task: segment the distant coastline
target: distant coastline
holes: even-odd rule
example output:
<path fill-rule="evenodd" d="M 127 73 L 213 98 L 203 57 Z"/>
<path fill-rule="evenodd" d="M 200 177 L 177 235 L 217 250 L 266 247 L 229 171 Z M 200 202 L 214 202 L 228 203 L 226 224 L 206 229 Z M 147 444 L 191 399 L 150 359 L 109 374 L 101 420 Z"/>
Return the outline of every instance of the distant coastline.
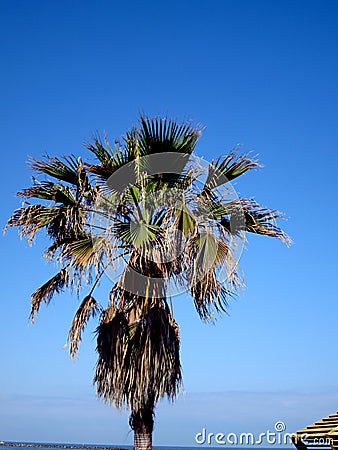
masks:
<path fill-rule="evenodd" d="M 0 446 L 15 447 L 21 447 L 40 448 L 63 449 L 72 449 L 101 450 L 127 450 L 125 449 L 116 447 L 112 447 L 97 445 L 85 445 L 75 444 L 41 443 L 19 442 L 10 442 L 0 441 Z"/>

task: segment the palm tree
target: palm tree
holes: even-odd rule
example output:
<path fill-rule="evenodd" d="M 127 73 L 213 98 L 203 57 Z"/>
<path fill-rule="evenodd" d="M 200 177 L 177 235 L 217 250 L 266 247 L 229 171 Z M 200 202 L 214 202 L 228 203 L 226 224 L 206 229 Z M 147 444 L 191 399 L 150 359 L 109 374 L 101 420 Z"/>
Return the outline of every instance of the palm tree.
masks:
<path fill-rule="evenodd" d="M 261 207 L 252 199 L 227 198 L 219 192 L 221 188 L 230 186 L 229 182 L 260 164 L 248 155 L 233 151 L 209 165 L 202 184 L 199 178 L 202 168 L 190 163 L 202 130 L 189 123 L 178 123 L 173 120 L 140 116 L 139 128 L 134 128 L 112 146 L 96 137 L 87 147 L 96 161 L 87 161 L 70 156 L 60 158 L 47 156 L 42 160 L 31 159 L 31 169 L 44 178 L 17 194 L 25 199 L 22 206 L 14 212 L 5 227 L 19 227 L 21 235 L 31 243 L 40 229 L 44 229 L 51 242 L 45 253 L 47 259 L 58 263 L 60 270 L 32 294 L 30 319 L 33 323 L 42 303 L 49 304 L 53 296 L 66 288 L 87 291 L 73 319 L 68 336 L 70 357 L 77 356 L 83 330 L 90 318 L 97 317 L 97 363 L 94 379 L 98 395 L 118 408 L 126 405 L 130 410 L 130 425 L 134 432 L 134 449 L 151 449 L 155 405 L 160 398 L 175 399 L 182 382 L 179 329 L 175 320 L 170 285 L 188 290 L 201 319 L 211 323 L 217 314 L 227 310 L 229 299 L 236 294 L 241 284 L 233 243 L 248 232 L 276 237 L 287 243 L 289 239 L 274 221 L 281 216 L 279 212 Z M 120 262 L 124 264 L 118 278 L 110 283 L 106 308 L 101 305 L 93 293 L 109 267 L 113 276 Z M 221 271 L 225 269 L 225 275 L 221 281 Z"/>

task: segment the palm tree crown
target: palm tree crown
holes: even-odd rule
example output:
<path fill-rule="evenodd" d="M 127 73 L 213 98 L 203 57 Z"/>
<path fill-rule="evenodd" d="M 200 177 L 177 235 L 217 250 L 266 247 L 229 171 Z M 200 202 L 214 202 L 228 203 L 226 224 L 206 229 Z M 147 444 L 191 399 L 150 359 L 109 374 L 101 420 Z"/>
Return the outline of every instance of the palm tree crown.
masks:
<path fill-rule="evenodd" d="M 60 158 L 47 156 L 42 160 L 31 159 L 31 168 L 45 178 L 18 193 L 26 202 L 14 212 L 6 225 L 19 227 L 21 235 L 32 242 L 40 229 L 44 229 L 52 243 L 45 253 L 46 258 L 59 264 L 60 270 L 31 295 L 31 321 L 35 319 L 42 303 L 48 304 L 55 294 L 67 288 L 83 289 L 84 279 L 89 289 L 75 314 L 68 336 L 69 350 L 73 358 L 78 352 L 82 333 L 90 317 L 98 317 L 97 340 L 98 359 L 94 378 L 98 395 L 118 407 L 127 406 L 131 412 L 130 426 L 135 430 L 135 447 L 150 448 L 151 439 L 144 443 L 144 436 L 152 436 L 154 407 L 159 399 L 165 396 L 174 400 L 182 381 L 179 348 L 179 329 L 173 314 L 171 286 L 189 291 L 199 316 L 205 321 L 213 321 L 217 313 L 227 310 L 228 302 L 241 285 L 234 245 L 247 232 L 276 237 L 288 244 L 289 239 L 274 221 L 281 216 L 278 211 L 264 208 L 251 199 L 227 198 L 220 190 L 230 186 L 229 182 L 259 165 L 255 159 L 235 151 L 209 165 L 202 182 L 200 176 L 202 168 L 192 163 L 194 150 L 202 131 L 188 123 L 179 124 L 175 120 L 141 117 L 139 128 L 134 128 L 112 146 L 96 137 L 87 149 L 95 156 L 95 163 L 70 156 Z M 119 277 L 112 282 L 105 307 L 95 298 L 95 289 L 108 269 L 117 273 L 122 262 Z"/>

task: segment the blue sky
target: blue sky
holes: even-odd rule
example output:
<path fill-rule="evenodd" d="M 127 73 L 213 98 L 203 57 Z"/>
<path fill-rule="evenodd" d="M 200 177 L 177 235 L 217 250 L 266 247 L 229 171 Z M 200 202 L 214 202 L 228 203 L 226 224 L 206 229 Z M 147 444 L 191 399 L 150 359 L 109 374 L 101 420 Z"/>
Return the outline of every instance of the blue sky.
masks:
<path fill-rule="evenodd" d="M 179 1 L 16 1 L 0 1 L 1 73 L 0 108 L 2 171 L 2 226 L 19 202 L 14 193 L 31 183 L 26 164 L 27 156 L 87 154 L 82 144 L 96 132 L 106 132 L 112 141 L 137 121 L 139 111 L 193 120 L 206 126 L 196 153 L 209 161 L 241 142 L 244 150 L 256 153 L 265 168 L 247 175 L 234 186 L 241 195 L 254 196 L 261 204 L 284 211 L 289 220 L 282 224 L 295 241 L 291 249 L 269 239 L 250 236 L 241 260 L 247 288 L 231 306 L 230 316 L 219 320 L 215 327 L 201 324 L 187 296 L 175 298 L 176 315 L 181 327 L 185 391 L 174 406 L 164 403 L 159 404 L 154 438 L 157 445 L 194 445 L 194 435 L 204 427 L 217 432 L 260 432 L 272 427 L 277 420 L 283 420 L 290 432 L 338 409 L 337 244 L 336 234 L 338 217 L 336 205 L 338 149 L 338 3 L 334 1 L 243 0 Z M 31 440 L 131 444 L 126 413 L 104 406 L 95 396 L 92 380 L 95 358 L 94 323 L 90 323 L 79 358 L 74 364 L 62 349 L 78 299 L 67 294 L 57 297 L 47 309 L 43 308 L 34 327 L 28 321 L 30 294 L 54 272 L 40 257 L 46 242 L 42 239 L 30 248 L 12 229 L 0 240 L 2 273 L 0 329 L 0 440 Z"/>

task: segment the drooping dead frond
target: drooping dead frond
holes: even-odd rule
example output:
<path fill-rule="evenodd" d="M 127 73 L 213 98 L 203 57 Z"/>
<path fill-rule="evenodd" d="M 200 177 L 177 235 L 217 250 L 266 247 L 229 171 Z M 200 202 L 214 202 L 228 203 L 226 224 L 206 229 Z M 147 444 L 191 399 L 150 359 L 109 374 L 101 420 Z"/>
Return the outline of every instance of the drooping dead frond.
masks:
<path fill-rule="evenodd" d="M 67 345 L 69 341 L 69 352 L 71 357 L 74 358 L 78 353 L 82 337 L 82 333 L 88 321 L 91 317 L 95 317 L 97 313 L 101 312 L 101 307 L 91 295 L 87 295 L 83 300 L 74 317 L 68 336 L 67 341 Z"/>
<path fill-rule="evenodd" d="M 235 296 L 236 291 L 239 286 L 236 266 L 233 264 L 231 251 L 227 244 L 211 236 L 205 237 L 203 237 L 198 244 L 198 249 L 194 250 L 195 256 L 192 261 L 191 268 L 189 269 L 190 277 L 190 293 L 194 301 L 197 312 L 202 320 L 213 322 L 216 315 L 222 312 L 227 312 L 230 299 Z M 219 268 L 225 265 L 228 270 L 228 280 L 219 281 Z M 232 290 L 226 286 L 232 286 Z M 232 269 L 229 268 L 232 263 Z"/>
<path fill-rule="evenodd" d="M 83 215 L 77 206 L 56 206 L 48 207 L 38 204 L 33 205 L 29 205 L 16 209 L 6 225 L 5 229 L 15 226 L 20 228 L 20 235 L 25 238 L 31 243 L 34 239 L 36 234 L 39 229 L 45 228 L 48 236 L 57 241 L 64 241 L 85 235 L 84 227 L 85 223 L 85 215 Z"/>
<path fill-rule="evenodd" d="M 277 238 L 288 245 L 292 242 L 290 238 L 276 223 L 276 219 L 280 218 L 284 218 L 284 216 L 281 212 L 263 207 L 254 200 L 250 199 L 240 199 L 240 209 L 234 210 L 231 219 L 227 218 L 223 218 L 220 222 L 223 227 L 229 230 L 232 228 L 231 232 L 235 233 L 238 231 L 244 231 Z M 243 214 L 244 220 L 237 220 L 236 216 L 240 214 Z"/>
<path fill-rule="evenodd" d="M 187 277 L 189 282 L 189 289 L 194 302 L 195 307 L 201 319 L 207 322 L 214 322 L 218 314 L 228 311 L 229 304 L 229 300 L 236 296 L 237 292 L 243 285 L 238 273 L 237 261 L 233 251 L 231 239 L 227 236 L 217 235 L 210 230 L 206 230 L 198 233 L 188 241 L 188 252 L 186 256 L 190 263 L 186 270 Z"/>
<path fill-rule="evenodd" d="M 52 298 L 55 293 L 60 293 L 64 288 L 68 286 L 70 278 L 69 277 L 69 271 L 65 268 L 63 268 L 54 276 L 50 279 L 33 293 L 31 297 L 31 309 L 30 318 L 33 324 L 35 316 L 37 316 L 40 307 L 43 302 L 48 305 Z"/>
<path fill-rule="evenodd" d="M 82 238 L 86 235 L 85 231 L 86 221 L 86 217 L 82 209 L 77 205 L 66 207 L 62 206 L 53 208 L 59 213 L 54 220 L 49 223 L 46 228 L 47 233 L 50 238 L 58 242 L 70 240 L 71 241 Z"/>
<path fill-rule="evenodd" d="M 41 228 L 45 227 L 51 224 L 59 215 L 59 209 L 51 207 L 47 207 L 40 205 L 27 205 L 29 206 L 22 207 L 15 210 L 13 214 L 8 221 L 6 225 L 5 230 L 10 227 L 20 227 L 20 235 L 25 238 L 31 243 L 33 241 L 37 231 Z"/>
<path fill-rule="evenodd" d="M 211 271 L 206 274 L 203 280 L 198 280 L 192 287 L 190 292 L 194 302 L 194 304 L 198 314 L 203 321 L 213 323 L 218 315 L 223 312 L 227 313 L 229 306 L 229 300 L 235 297 L 236 294 L 228 289 L 217 280 L 215 272 Z"/>
<path fill-rule="evenodd" d="M 284 215 L 278 211 L 265 208 L 255 203 L 250 202 L 249 204 L 244 206 L 244 211 L 246 226 L 246 231 L 254 233 L 278 238 L 283 242 L 287 244 L 291 244 L 291 239 L 287 235 L 281 228 L 276 225 L 276 219 L 285 217 Z"/>
<path fill-rule="evenodd" d="M 121 407 L 125 404 L 129 405 L 132 411 L 139 411 L 148 407 L 150 402 L 153 406 L 159 399 L 166 395 L 172 400 L 177 393 L 181 382 L 181 370 L 179 356 L 179 331 L 176 323 L 165 308 L 160 305 L 153 305 L 144 316 L 133 322 L 129 322 L 128 317 L 125 313 L 117 311 L 113 318 L 107 322 L 103 321 L 98 328 L 98 361 L 94 381 L 97 386 L 97 393 L 108 402 L 114 403 L 117 407 Z"/>

